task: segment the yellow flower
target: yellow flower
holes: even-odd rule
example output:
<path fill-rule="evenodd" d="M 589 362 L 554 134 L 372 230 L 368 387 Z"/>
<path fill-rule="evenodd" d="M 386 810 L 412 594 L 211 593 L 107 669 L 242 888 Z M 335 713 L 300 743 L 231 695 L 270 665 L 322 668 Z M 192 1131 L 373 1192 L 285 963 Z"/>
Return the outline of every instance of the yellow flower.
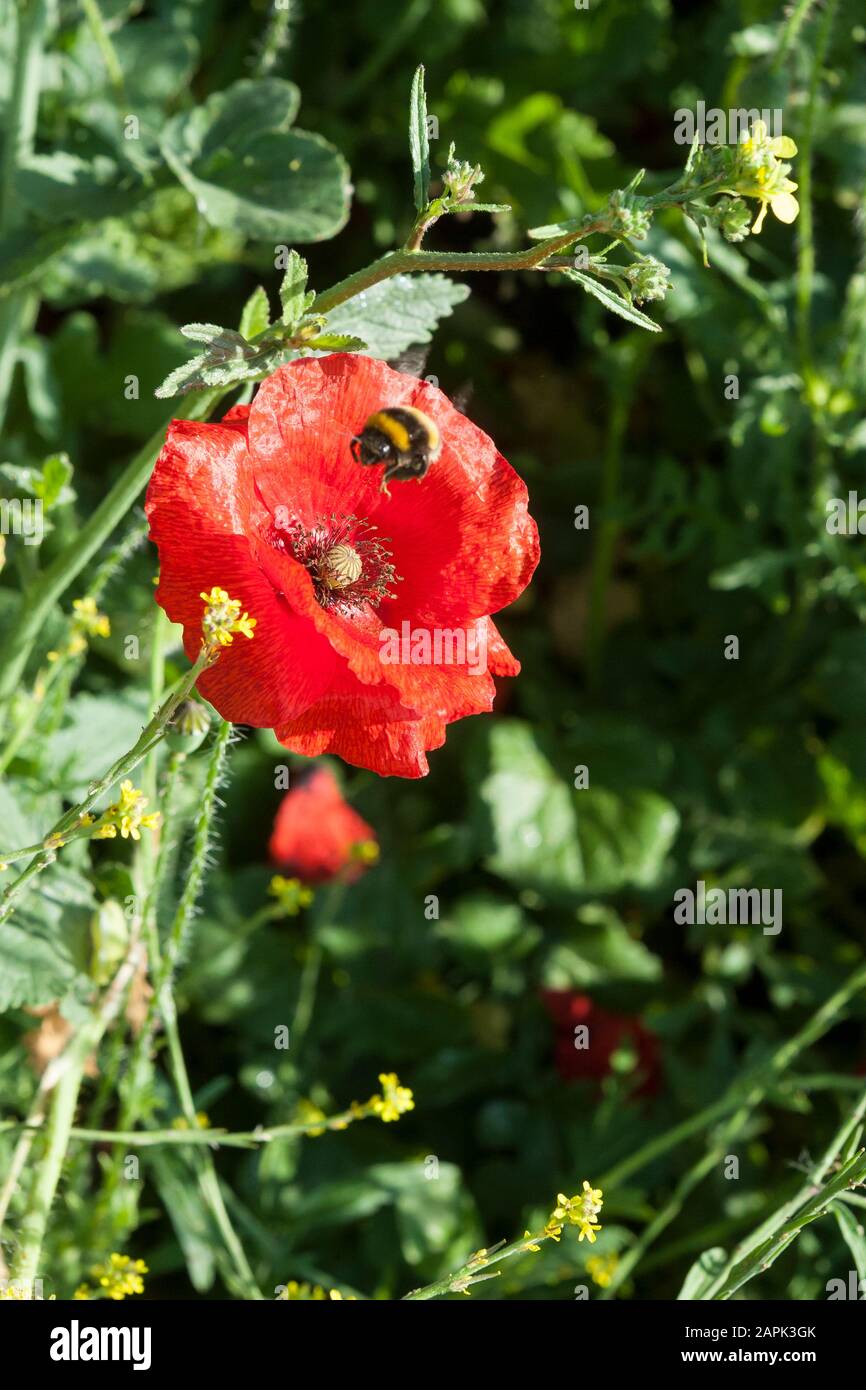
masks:
<path fill-rule="evenodd" d="M 585 1267 L 595 1283 L 604 1289 L 611 1284 L 619 1262 L 618 1254 L 612 1253 L 608 1255 L 597 1255 L 589 1258 Z"/>
<path fill-rule="evenodd" d="M 309 1099 L 302 1098 L 298 1103 L 295 1109 L 295 1118 L 298 1123 L 305 1125 L 316 1125 L 307 1131 L 309 1137 L 318 1137 L 326 1132 L 326 1125 L 319 1126 L 317 1122 L 326 1120 L 327 1116 L 324 1111 Z"/>
<path fill-rule="evenodd" d="M 80 1301 L 90 1300 L 92 1297 L 90 1286 L 86 1283 L 82 1283 L 76 1289 L 73 1295 L 73 1300 Z"/>
<path fill-rule="evenodd" d="M 111 631 L 109 618 L 98 611 L 95 600 L 91 597 L 74 600 L 72 605 L 74 612 L 73 627 L 83 633 L 107 638 Z"/>
<path fill-rule="evenodd" d="M 196 1127 L 203 1129 L 209 1128 L 209 1118 L 206 1112 L 200 1111 L 196 1113 L 195 1119 Z M 172 1121 L 172 1127 L 177 1130 L 187 1130 L 191 1127 L 185 1116 L 177 1116 Z"/>
<path fill-rule="evenodd" d="M 373 840 L 366 840 L 353 843 L 350 849 L 350 860 L 366 864 L 376 864 L 380 857 L 380 849 L 378 843 Z"/>
<path fill-rule="evenodd" d="M 162 817 L 159 812 L 144 813 L 144 808 L 147 804 L 147 799 L 140 790 L 136 789 L 130 780 L 126 780 L 121 783 L 119 800 L 108 807 L 96 824 L 93 834 L 94 839 L 115 838 L 119 830 L 122 837 L 140 841 L 140 828 L 156 829 Z"/>
<path fill-rule="evenodd" d="M 312 890 L 304 886 L 297 877 L 287 878 L 282 875 L 274 875 L 270 881 L 268 889 L 269 895 L 275 898 L 283 912 L 288 916 L 295 916 L 315 899 Z"/>
<path fill-rule="evenodd" d="M 323 1287 L 317 1285 L 311 1286 L 308 1282 L 301 1283 L 294 1280 L 288 1282 L 277 1296 L 278 1301 L 324 1301 L 326 1297 Z"/>
<path fill-rule="evenodd" d="M 200 597 L 205 602 L 205 610 L 202 623 L 202 628 L 207 646 L 213 648 L 230 645 L 235 634 L 239 633 L 251 639 L 257 620 L 242 611 L 240 601 L 232 599 L 224 589 L 214 586 L 209 593 L 201 592 Z"/>
<path fill-rule="evenodd" d="M 129 1295 L 143 1293 L 144 1285 L 141 1276 L 149 1271 L 143 1259 L 134 1260 L 130 1257 L 117 1253 L 112 1253 L 108 1260 L 93 1266 L 90 1274 L 97 1280 L 106 1297 L 119 1302 Z"/>
<path fill-rule="evenodd" d="M 558 1239 L 564 1221 L 579 1227 L 579 1242 L 586 1238 L 591 1243 L 595 1243 L 597 1231 L 601 1230 L 601 1225 L 594 1220 L 601 1210 L 603 1203 L 602 1189 L 593 1189 L 588 1182 L 584 1180 L 582 1192 L 570 1198 L 560 1192 L 557 1197 L 557 1202 L 544 1233 L 554 1239 Z"/>
<path fill-rule="evenodd" d="M 381 1073 L 378 1078 L 383 1090 L 382 1095 L 374 1095 L 368 1103 L 372 1113 L 378 1116 L 385 1123 L 396 1121 L 402 1114 L 415 1108 L 412 1090 L 400 1085 L 396 1073 Z"/>
<path fill-rule="evenodd" d="M 757 198 L 761 205 L 751 232 L 757 235 L 762 228 L 768 206 L 777 219 L 786 224 L 792 223 L 798 215 L 799 205 L 793 194 L 798 185 L 787 177 L 791 169 L 790 164 L 779 162 L 797 155 L 797 145 L 788 136 L 769 138 L 766 124 L 759 120 L 753 124 L 748 135 L 741 140 L 737 150 L 735 191 L 744 196 Z"/>

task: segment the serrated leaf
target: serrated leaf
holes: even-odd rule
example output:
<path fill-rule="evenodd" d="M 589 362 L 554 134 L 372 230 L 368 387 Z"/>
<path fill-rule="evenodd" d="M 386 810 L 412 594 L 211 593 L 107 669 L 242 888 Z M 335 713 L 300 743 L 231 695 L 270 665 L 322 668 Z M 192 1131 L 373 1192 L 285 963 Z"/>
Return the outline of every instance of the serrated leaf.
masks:
<path fill-rule="evenodd" d="M 634 325 L 652 332 L 662 332 L 659 325 L 605 285 L 590 275 L 572 269 L 560 272 L 568 279 L 580 284 L 585 291 L 597 299 L 610 311 Z"/>
<path fill-rule="evenodd" d="M 292 329 L 299 322 L 304 311 L 306 296 L 306 284 L 308 276 L 307 261 L 292 249 L 288 258 L 288 264 L 279 291 L 282 308 L 282 321 Z"/>
<path fill-rule="evenodd" d="M 359 337 L 365 342 L 370 355 L 387 360 L 397 356 L 412 345 L 429 342 L 440 319 L 449 315 L 469 294 L 468 287 L 454 282 L 442 275 L 398 275 L 369 288 L 337 308 L 328 316 L 327 331 Z"/>
<path fill-rule="evenodd" d="M 414 180 L 414 200 L 416 209 L 421 212 L 427 205 L 429 198 L 430 167 L 429 162 L 429 139 L 427 127 L 427 107 L 424 83 L 424 66 L 419 64 L 414 74 L 410 96 L 409 138 Z"/>
<path fill-rule="evenodd" d="M 270 307 L 267 294 L 262 286 L 258 286 L 249 297 L 244 306 L 241 316 L 239 328 L 240 333 L 244 339 L 248 340 L 256 337 L 270 326 Z"/>
<path fill-rule="evenodd" d="M 203 354 L 192 359 L 173 370 L 155 390 L 155 396 L 161 399 L 168 399 L 195 389 L 200 389 L 204 384 L 201 372 L 208 358 Z"/>
<path fill-rule="evenodd" d="M 235 330 L 215 325 L 194 323 L 181 326 L 180 333 L 190 340 L 207 344 L 210 355 L 219 354 L 248 356 L 252 354 L 253 350 L 240 333 Z"/>

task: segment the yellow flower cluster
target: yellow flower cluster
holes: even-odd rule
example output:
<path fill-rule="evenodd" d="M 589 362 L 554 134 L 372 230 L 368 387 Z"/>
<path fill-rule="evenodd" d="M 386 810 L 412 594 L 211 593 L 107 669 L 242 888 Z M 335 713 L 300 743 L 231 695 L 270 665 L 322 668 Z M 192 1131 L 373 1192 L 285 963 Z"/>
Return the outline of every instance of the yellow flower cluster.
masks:
<path fill-rule="evenodd" d="M 281 875 L 274 875 L 270 881 L 268 889 L 269 895 L 275 898 L 284 914 L 288 916 L 296 916 L 301 910 L 312 903 L 314 896 L 313 892 L 302 884 L 298 878 L 287 878 Z"/>
<path fill-rule="evenodd" d="M 47 652 L 47 659 L 52 662 L 58 661 L 62 655 L 75 656 L 82 654 L 87 648 L 87 638 L 94 636 L 107 638 L 111 631 L 109 618 L 98 610 L 95 600 L 91 597 L 73 600 L 73 615 L 69 640 L 63 652 L 51 651 Z"/>
<path fill-rule="evenodd" d="M 602 1189 L 593 1189 L 588 1181 L 584 1181 L 582 1192 L 570 1198 L 561 1193 L 557 1197 L 557 1203 L 544 1230 L 545 1236 L 559 1241 L 564 1223 L 579 1226 L 579 1242 L 586 1238 L 591 1245 L 596 1239 L 596 1232 L 602 1229 L 595 1219 L 602 1209 L 603 1201 Z"/>
<path fill-rule="evenodd" d="M 119 829 L 122 838 L 140 839 L 140 828 L 156 829 L 160 822 L 161 817 L 159 812 L 143 813 L 148 800 L 140 790 L 136 789 L 131 781 L 126 780 L 121 783 L 119 800 L 108 807 L 98 820 L 93 831 L 93 839 L 116 838 Z"/>
<path fill-rule="evenodd" d="M 239 633 L 250 639 L 254 636 L 254 629 L 257 621 L 241 610 L 242 606 L 240 601 L 231 599 L 225 589 L 214 586 L 209 593 L 201 591 L 200 598 L 206 603 L 202 624 L 206 645 L 211 648 L 231 645 L 235 634 Z"/>
<path fill-rule="evenodd" d="M 598 1286 L 605 1288 L 611 1284 L 619 1263 L 618 1254 L 612 1253 L 607 1255 L 596 1255 L 589 1258 L 586 1264 L 587 1271 Z"/>
<path fill-rule="evenodd" d="M 378 843 L 373 840 L 356 841 L 350 848 L 350 859 L 354 862 L 370 865 L 377 863 L 380 857 L 380 849 Z"/>
<path fill-rule="evenodd" d="M 734 191 L 744 196 L 758 198 L 761 206 L 751 232 L 757 235 L 762 228 L 768 206 L 777 219 L 786 224 L 792 223 L 798 215 L 799 205 L 793 194 L 798 185 L 787 177 L 791 170 L 791 164 L 780 162 L 796 155 L 797 147 L 793 140 L 784 136 L 769 138 L 766 123 L 759 120 L 752 125 L 748 135 L 741 140 L 736 153 Z"/>
<path fill-rule="evenodd" d="M 396 1073 L 381 1073 L 378 1078 L 382 1089 L 382 1094 L 373 1096 L 368 1103 L 369 1111 L 386 1123 L 396 1121 L 402 1114 L 414 1109 L 414 1100 L 412 1090 L 400 1085 Z"/>
<path fill-rule="evenodd" d="M 112 1253 L 107 1261 L 94 1265 L 91 1270 L 91 1275 L 98 1283 L 97 1294 L 115 1301 L 120 1301 L 131 1295 L 144 1293 L 144 1284 L 141 1276 L 149 1271 L 143 1259 L 134 1260 L 130 1257 L 117 1253 Z M 73 1298 L 79 1301 L 91 1299 L 94 1295 L 89 1285 L 85 1283 L 76 1288 Z"/>
<path fill-rule="evenodd" d="M 318 1137 L 325 1133 L 327 1126 L 317 1123 L 327 1119 L 326 1113 L 312 1101 L 306 1098 L 301 1098 L 295 1107 L 294 1118 L 298 1124 L 315 1126 L 307 1130 L 309 1137 Z"/>
<path fill-rule="evenodd" d="M 293 1280 L 286 1284 L 276 1296 L 277 1301 L 356 1301 L 355 1295 L 349 1295 L 347 1300 L 344 1300 L 343 1295 L 338 1289 L 331 1289 L 326 1293 L 322 1286 L 305 1283 L 299 1283 Z"/>

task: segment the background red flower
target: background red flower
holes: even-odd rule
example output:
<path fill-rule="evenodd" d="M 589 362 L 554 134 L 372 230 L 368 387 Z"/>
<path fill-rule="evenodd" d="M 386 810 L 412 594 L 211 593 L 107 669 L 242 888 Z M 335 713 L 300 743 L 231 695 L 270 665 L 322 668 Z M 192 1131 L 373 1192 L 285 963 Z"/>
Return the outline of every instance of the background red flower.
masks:
<path fill-rule="evenodd" d="M 612 1072 L 611 1057 L 620 1047 L 629 1044 L 637 1053 L 636 1073 L 642 1080 L 635 1094 L 643 1096 L 657 1094 L 661 1083 L 661 1051 L 658 1037 L 636 1017 L 617 1013 L 601 1008 L 590 996 L 573 991 L 542 990 L 542 1001 L 555 1027 L 555 1060 L 560 1076 L 567 1080 L 602 1080 Z M 575 1048 L 575 1028 L 579 1024 L 589 1028 L 589 1047 Z"/>
<path fill-rule="evenodd" d="M 228 720 L 273 728 L 284 745 L 309 757 L 329 751 L 378 773 L 417 777 L 429 770 L 425 752 L 442 744 L 448 722 L 490 709 L 495 695 L 492 675 L 515 675 L 520 668 L 488 616 L 513 601 L 527 584 L 538 561 L 537 530 L 527 511 L 527 490 L 485 433 L 459 413 L 437 388 L 355 353 L 290 363 L 263 383 L 251 407 L 234 409 L 221 424 L 173 421 L 149 486 L 146 508 L 160 556 L 159 601 L 173 621 L 184 624 L 187 655 L 194 658 L 200 645 L 201 592 L 220 585 L 257 620 L 254 641 L 236 641 L 198 681 L 202 692 Z M 348 446 L 371 413 L 384 406 L 415 405 L 435 420 L 443 439 L 442 452 L 422 482 L 393 483 L 390 498 L 380 491 L 381 469 L 359 467 Z M 405 620 L 413 630 L 480 632 L 487 642 L 486 670 L 474 675 L 471 661 L 447 665 L 382 664 L 382 630 L 400 630 Z M 321 578 L 336 545 L 351 545 L 363 564 L 356 584 L 334 591 Z"/>
<path fill-rule="evenodd" d="M 324 882 L 341 875 L 350 881 L 358 877 L 367 866 L 356 850 L 359 845 L 375 846 L 377 842 L 375 831 L 345 800 L 334 775 L 329 768 L 316 768 L 301 782 L 286 793 L 278 809 L 269 845 L 269 853 L 274 864 L 311 884 Z"/>

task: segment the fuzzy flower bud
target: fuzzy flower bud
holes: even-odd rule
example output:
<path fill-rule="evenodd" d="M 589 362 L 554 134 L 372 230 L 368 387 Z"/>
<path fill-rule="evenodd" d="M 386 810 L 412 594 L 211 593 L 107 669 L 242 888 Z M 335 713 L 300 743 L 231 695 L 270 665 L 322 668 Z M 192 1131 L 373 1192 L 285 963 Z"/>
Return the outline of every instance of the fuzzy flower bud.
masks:
<path fill-rule="evenodd" d="M 458 203 L 468 201 L 474 198 L 474 186 L 483 182 L 484 175 L 479 165 L 473 165 L 465 161 L 458 161 L 455 156 L 455 147 L 453 142 L 449 149 L 447 166 L 443 176 L 444 187 L 451 200 Z"/>
<path fill-rule="evenodd" d="M 615 190 L 610 197 L 608 207 L 608 228 L 613 235 L 636 240 L 643 240 L 650 230 L 652 215 L 645 207 L 646 199 L 625 190 Z"/>
<path fill-rule="evenodd" d="M 717 227 L 728 241 L 734 243 L 744 240 L 749 233 L 752 214 L 744 200 L 740 198 L 723 197 L 713 206 L 709 218 L 711 225 Z"/>
<path fill-rule="evenodd" d="M 634 300 L 638 303 L 663 299 L 671 286 L 669 268 L 651 255 L 633 263 L 626 269 L 625 277 L 631 288 Z"/>
<path fill-rule="evenodd" d="M 211 721 L 209 711 L 202 703 L 192 698 L 182 701 L 169 725 L 166 740 L 168 746 L 173 752 L 192 753 L 200 747 L 209 730 Z"/>

